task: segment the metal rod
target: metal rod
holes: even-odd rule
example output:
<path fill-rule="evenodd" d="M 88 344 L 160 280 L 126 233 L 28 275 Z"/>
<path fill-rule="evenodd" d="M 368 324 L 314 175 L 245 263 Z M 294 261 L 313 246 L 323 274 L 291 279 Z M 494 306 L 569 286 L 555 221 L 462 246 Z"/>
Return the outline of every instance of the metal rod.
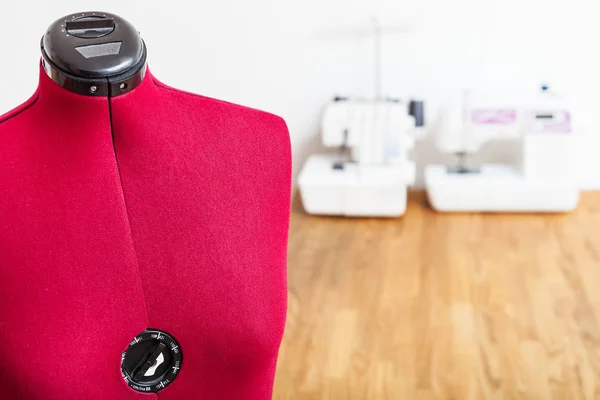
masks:
<path fill-rule="evenodd" d="M 382 28 L 377 18 L 373 17 L 374 29 L 374 90 L 375 100 L 378 101 L 382 100 Z"/>

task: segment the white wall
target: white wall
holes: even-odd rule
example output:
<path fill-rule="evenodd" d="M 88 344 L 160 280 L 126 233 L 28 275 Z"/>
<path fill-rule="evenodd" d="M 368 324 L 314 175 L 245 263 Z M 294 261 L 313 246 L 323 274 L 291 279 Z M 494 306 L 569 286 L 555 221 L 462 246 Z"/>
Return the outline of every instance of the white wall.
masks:
<path fill-rule="evenodd" d="M 386 94 L 397 97 L 420 96 L 428 102 L 430 116 L 441 102 L 463 87 L 511 86 L 517 91 L 534 88 L 540 81 L 548 81 L 557 89 L 568 94 L 574 103 L 580 146 L 579 180 L 584 188 L 600 188 L 600 141 L 595 118 L 600 88 L 599 25 L 597 21 L 600 9 L 595 0 L 306 0 L 133 1 L 58 0 L 33 4 L 29 1 L 1 2 L 0 9 L 3 22 L 0 26 L 0 114 L 22 102 L 36 89 L 39 38 L 53 20 L 65 14 L 93 9 L 114 12 L 127 18 L 140 30 L 148 46 L 151 69 L 161 80 L 176 87 L 278 113 L 288 121 L 293 141 L 296 175 L 308 154 L 319 149 L 318 124 L 322 108 L 334 94 L 369 95 L 372 89 L 371 41 L 336 38 L 337 33 L 368 26 L 370 16 L 378 16 L 384 24 L 409 24 L 415 31 L 387 37 L 384 42 L 384 86 Z M 438 154 L 428 141 L 419 145 L 415 155 L 420 164 L 447 159 Z M 511 159 L 512 147 L 489 146 L 481 157 L 486 160 Z"/>

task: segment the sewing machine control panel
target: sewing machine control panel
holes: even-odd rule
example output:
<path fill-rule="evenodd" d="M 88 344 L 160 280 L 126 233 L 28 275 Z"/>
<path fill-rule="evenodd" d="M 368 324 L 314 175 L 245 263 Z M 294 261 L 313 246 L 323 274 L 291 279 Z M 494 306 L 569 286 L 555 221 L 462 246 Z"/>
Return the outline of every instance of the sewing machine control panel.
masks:
<path fill-rule="evenodd" d="M 526 132 L 531 133 L 564 133 L 566 134 L 571 133 L 571 117 L 569 112 L 562 110 L 555 110 L 551 111 L 534 111 L 529 114 L 526 123 Z"/>

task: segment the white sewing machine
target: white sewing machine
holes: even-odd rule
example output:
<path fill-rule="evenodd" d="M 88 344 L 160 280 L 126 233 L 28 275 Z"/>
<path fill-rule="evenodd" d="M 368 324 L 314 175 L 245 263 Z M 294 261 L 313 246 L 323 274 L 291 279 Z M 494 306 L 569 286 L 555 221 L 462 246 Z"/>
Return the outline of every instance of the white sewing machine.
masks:
<path fill-rule="evenodd" d="M 395 101 L 354 101 L 338 99 L 327 106 L 322 122 L 322 140 L 325 147 L 340 148 L 340 154 L 314 155 L 308 159 L 299 176 L 299 185 L 304 208 L 309 214 L 320 214 L 350 216 L 369 216 L 390 217 L 405 214 L 407 185 L 412 184 L 415 178 L 415 164 L 408 160 L 407 153 L 414 145 L 414 140 L 409 133 L 415 128 L 415 115 L 419 126 L 423 123 L 423 102 L 411 102 L 409 111 L 409 104 Z"/>
<path fill-rule="evenodd" d="M 459 162 L 457 166 L 434 165 L 427 166 L 425 170 L 425 182 L 430 203 L 435 210 L 456 212 L 467 211 L 500 212 L 564 212 L 572 210 L 578 205 L 579 191 L 575 176 L 576 155 L 571 115 L 561 100 L 543 87 L 542 91 L 533 99 L 511 106 L 486 98 L 474 99 L 466 95 L 462 107 L 442 111 L 435 128 L 436 144 L 440 151 L 458 155 Z M 465 163 L 465 157 L 478 151 L 486 142 L 499 139 L 517 140 L 521 150 L 520 158 L 516 166 L 485 164 L 477 168 L 469 168 Z"/>

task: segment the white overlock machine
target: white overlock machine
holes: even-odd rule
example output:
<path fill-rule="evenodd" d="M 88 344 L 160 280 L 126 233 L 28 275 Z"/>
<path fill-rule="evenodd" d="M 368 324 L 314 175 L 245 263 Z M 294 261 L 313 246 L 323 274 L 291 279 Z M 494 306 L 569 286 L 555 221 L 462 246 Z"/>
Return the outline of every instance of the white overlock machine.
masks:
<path fill-rule="evenodd" d="M 337 97 L 327 105 L 321 123 L 321 138 L 325 147 L 337 149 L 337 153 L 314 155 L 307 160 L 298 178 L 302 201 L 306 211 L 311 214 L 365 217 L 391 217 L 403 215 L 406 209 L 407 187 L 415 181 L 415 164 L 407 157 L 414 145 L 413 132 L 424 123 L 423 101 L 406 102 L 386 98 L 382 93 L 382 71 L 383 55 L 382 36 L 387 35 L 404 34 L 414 29 L 408 24 L 382 25 L 377 18 L 372 18 L 370 26 L 366 28 L 353 28 L 335 33 L 330 37 L 354 40 L 373 40 L 373 96 L 367 99 Z"/>
<path fill-rule="evenodd" d="M 394 217 L 403 215 L 406 209 L 407 197 L 407 186 L 414 183 L 416 170 L 414 162 L 409 160 L 408 154 L 415 144 L 413 135 L 415 128 L 424 125 L 423 102 L 418 101 L 404 102 L 396 100 L 365 101 L 337 98 L 326 107 L 322 121 L 322 142 L 327 147 L 340 149 L 337 154 L 312 155 L 306 162 L 299 176 L 299 185 L 303 204 L 306 211 L 311 214 L 350 216 Z"/>
<path fill-rule="evenodd" d="M 437 148 L 443 152 L 456 154 L 458 162 L 454 165 L 428 165 L 425 170 L 425 183 L 430 203 L 435 210 L 449 212 L 567 212 L 576 208 L 579 198 L 579 189 L 575 176 L 576 155 L 571 113 L 563 100 L 549 90 L 548 86 L 542 86 L 541 91 L 529 98 L 502 102 L 492 95 L 474 96 L 465 93 L 462 104 L 442 111 L 433 129 Z M 485 143 L 500 140 L 516 141 L 520 150 L 516 162 L 512 164 L 486 164 L 469 167 L 467 157 L 479 151 Z"/>

